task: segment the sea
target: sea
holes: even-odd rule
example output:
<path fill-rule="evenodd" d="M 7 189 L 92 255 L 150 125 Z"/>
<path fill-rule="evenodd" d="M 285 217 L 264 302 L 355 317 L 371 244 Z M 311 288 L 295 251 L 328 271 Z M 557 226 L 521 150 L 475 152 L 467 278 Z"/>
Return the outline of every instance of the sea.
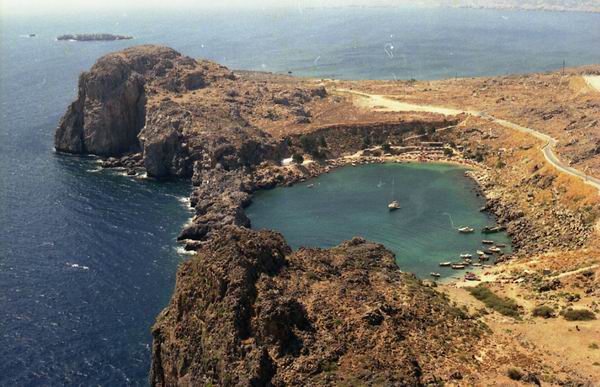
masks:
<path fill-rule="evenodd" d="M 77 385 L 134 386 L 147 385 L 151 350 L 151 327 L 159 311 L 167 304 L 174 285 L 177 267 L 187 257 L 176 243 L 176 235 L 191 216 L 186 199 L 191 189 L 189 182 L 129 178 L 116 171 L 101 171 L 95 158 L 61 155 L 53 151 L 53 134 L 61 115 L 76 95 L 78 75 L 104 54 L 138 44 L 168 45 L 189 56 L 214 60 L 231 68 L 291 73 L 300 76 L 343 79 L 432 79 L 494 75 L 553 70 L 566 66 L 600 63 L 600 14 L 456 9 L 384 8 L 292 8 L 284 9 L 227 10 L 213 11 L 184 9 L 77 13 L 70 11 L 23 16 L 0 14 L 0 386 Z M 60 34 L 103 32 L 135 36 L 133 40 L 106 42 L 72 42 L 55 40 Z M 347 215 L 342 202 L 334 216 Z M 437 221 L 447 226 L 448 216 L 438 216 Z M 294 245 L 302 244 L 290 233 Z M 361 178 L 358 170 L 350 175 Z"/>

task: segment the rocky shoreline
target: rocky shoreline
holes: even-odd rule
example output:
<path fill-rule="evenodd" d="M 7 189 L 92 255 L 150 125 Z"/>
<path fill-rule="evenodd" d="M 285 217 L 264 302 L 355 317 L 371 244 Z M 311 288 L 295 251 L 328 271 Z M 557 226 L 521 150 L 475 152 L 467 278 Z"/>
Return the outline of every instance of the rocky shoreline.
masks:
<path fill-rule="evenodd" d="M 293 252 L 277 232 L 251 230 L 245 211 L 255 191 L 299 183 L 341 166 L 386 162 L 435 161 L 465 164 L 475 168 L 469 175 L 477 181 L 488 203 L 486 207 L 512 235 L 518 255 L 558 246 L 559 242 L 542 245 L 556 237 L 512 207 L 513 193 L 495 184 L 486 164 L 466 157 L 453 146 L 450 151 L 440 148 L 439 141 L 423 146 L 413 143 L 425 136 L 435 137 L 437 130 L 456 126 L 459 121 L 431 116 L 308 126 L 319 114 L 340 104 L 321 84 L 272 76 L 240 75 L 212 62 L 193 60 L 165 47 L 141 46 L 105 56 L 80 77 L 78 96 L 62 118 L 55 135 L 55 150 L 77 154 L 95 154 L 103 157 L 102 167 L 123 169 L 127 175 L 157 178 L 191 178 L 193 189 L 189 200 L 195 215 L 177 238 L 196 254 L 179 268 L 174 295 L 153 328 L 152 385 L 329 385 L 343 383 L 422 385 L 461 380 L 467 383 L 476 382 L 481 363 L 463 361 L 457 354 L 475 358 L 475 343 L 489 333 L 430 286 L 399 270 L 391 253 L 382 246 L 357 238 L 330 249 L 303 249 Z M 289 126 L 300 132 L 276 137 L 267 128 Z M 556 221 L 565 223 L 563 234 L 579 227 L 568 214 Z M 394 156 L 385 156 L 383 146 L 399 143 L 388 150 Z M 584 237 L 559 243 L 583 244 Z M 281 160 L 291 158 L 297 161 L 285 166 Z"/>

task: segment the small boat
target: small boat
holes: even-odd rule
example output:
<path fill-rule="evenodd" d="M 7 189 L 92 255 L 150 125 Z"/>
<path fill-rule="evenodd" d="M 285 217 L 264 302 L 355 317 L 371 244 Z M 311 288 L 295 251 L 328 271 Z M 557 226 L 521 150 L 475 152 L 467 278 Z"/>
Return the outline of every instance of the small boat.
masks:
<path fill-rule="evenodd" d="M 491 226 L 487 226 L 482 229 L 482 233 L 487 234 L 497 233 L 503 230 L 503 228 L 499 226 L 489 227 Z"/>
<path fill-rule="evenodd" d="M 473 263 L 472 265 L 475 267 L 482 267 L 482 264 L 480 263 Z"/>
<path fill-rule="evenodd" d="M 494 244 L 494 241 L 492 240 L 482 240 L 482 244 L 485 244 L 490 245 Z"/>
<path fill-rule="evenodd" d="M 452 264 L 451 267 L 452 269 L 457 270 L 461 270 L 465 269 L 465 265 L 463 264 Z"/>
<path fill-rule="evenodd" d="M 488 249 L 488 250 L 494 253 L 498 253 L 502 251 L 499 247 L 493 246 Z"/>
<path fill-rule="evenodd" d="M 476 252 L 478 256 L 482 256 L 486 254 L 482 251 L 481 250 L 477 250 Z"/>
<path fill-rule="evenodd" d="M 497 243 L 496 246 L 497 247 L 503 248 L 506 247 L 506 244 L 501 243 Z"/>
<path fill-rule="evenodd" d="M 388 204 L 388 209 L 391 211 L 396 210 L 401 208 L 400 204 L 399 202 L 395 200 Z"/>
<path fill-rule="evenodd" d="M 460 258 L 464 258 L 462 259 L 468 258 L 472 258 L 472 255 L 467 253 L 463 253 L 465 254 L 460 254 Z"/>
<path fill-rule="evenodd" d="M 464 277 L 466 279 L 464 280 L 473 281 L 479 281 L 480 279 L 477 275 L 471 272 L 467 272 Z"/>
<path fill-rule="evenodd" d="M 458 229 L 459 233 L 473 233 L 474 231 L 474 229 L 470 227 L 462 227 Z"/>
<path fill-rule="evenodd" d="M 315 185 L 313 184 L 309 184 L 308 183 L 307 188 L 314 188 Z"/>
<path fill-rule="evenodd" d="M 439 265 L 441 267 L 448 267 L 452 265 L 452 262 L 440 262 Z"/>
<path fill-rule="evenodd" d="M 440 273 L 435 272 L 431 272 L 430 275 L 430 276 L 438 278 L 441 276 Z"/>
<path fill-rule="evenodd" d="M 489 260 L 489 256 L 486 254 L 485 254 L 479 257 L 480 262 L 481 261 L 485 261 Z"/>
<path fill-rule="evenodd" d="M 483 268 L 489 269 L 493 267 L 492 265 L 483 265 Z"/>

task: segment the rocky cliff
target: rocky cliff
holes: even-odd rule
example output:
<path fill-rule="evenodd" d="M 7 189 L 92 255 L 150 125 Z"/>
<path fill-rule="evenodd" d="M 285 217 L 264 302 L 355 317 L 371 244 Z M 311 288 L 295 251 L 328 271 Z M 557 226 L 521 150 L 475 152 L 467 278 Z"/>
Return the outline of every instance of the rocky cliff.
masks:
<path fill-rule="evenodd" d="M 151 383 L 158 386 L 175 386 L 220 385 L 225 386 L 369 384 L 406 385 L 434 384 L 460 377 L 465 368 L 457 354 L 468 358 L 474 350 L 473 344 L 483 333 L 482 328 L 472 322 L 466 314 L 450 305 L 445 297 L 423 284 L 411 275 L 400 272 L 394 262 L 394 256 L 380 245 L 356 238 L 331 249 L 301 249 L 293 253 L 279 234 L 267 231 L 258 232 L 232 226 L 222 230 L 220 237 L 212 239 L 194 258 L 183 264 L 178 273 L 176 291 L 168 308 L 161 313 L 153 330 L 154 341 Z"/>
<path fill-rule="evenodd" d="M 142 160 L 136 167 L 145 169 L 150 176 L 159 177 L 174 176 L 191 177 L 196 161 L 209 169 L 218 164 L 227 169 L 256 165 L 264 160 L 281 159 L 286 150 L 285 143 L 260 129 L 257 122 L 278 120 L 280 124 L 298 121 L 300 117 L 309 123 L 310 112 L 299 105 L 326 98 L 325 88 L 311 86 L 289 90 L 285 84 L 267 91 L 263 81 L 242 79 L 226 68 L 212 62 L 194 60 L 166 47 L 154 46 L 137 46 L 101 57 L 91 69 L 80 76 L 77 99 L 70 105 L 60 122 L 55 137 L 55 149 L 62 152 L 120 157 L 140 151 L 140 157 L 128 157 L 127 161 Z M 112 166 L 119 166 L 118 162 L 111 161 Z"/>

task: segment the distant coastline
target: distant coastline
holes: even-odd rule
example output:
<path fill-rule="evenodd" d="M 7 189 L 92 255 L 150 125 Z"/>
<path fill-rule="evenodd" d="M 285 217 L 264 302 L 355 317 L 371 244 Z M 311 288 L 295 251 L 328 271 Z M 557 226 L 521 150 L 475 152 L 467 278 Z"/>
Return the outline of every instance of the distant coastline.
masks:
<path fill-rule="evenodd" d="M 60 40 L 77 41 L 107 41 L 122 40 L 126 40 L 133 39 L 133 36 L 117 35 L 102 33 L 100 34 L 66 34 L 58 36 L 56 40 L 62 41 Z"/>
<path fill-rule="evenodd" d="M 572 5 L 564 5 L 548 4 L 544 2 L 538 3 L 534 3 L 510 1 L 483 1 L 477 2 L 432 0 L 430 1 L 421 1 L 410 4 L 411 6 L 427 8 L 475 9 L 485 9 L 511 11 L 529 11 L 552 12 L 568 12 L 591 13 L 600 13 L 600 1 L 588 2 L 588 3 Z M 334 6 L 330 8 L 397 8 L 397 5 L 385 4 L 375 4 L 368 5 Z M 310 9 L 315 7 L 306 7 Z"/>

